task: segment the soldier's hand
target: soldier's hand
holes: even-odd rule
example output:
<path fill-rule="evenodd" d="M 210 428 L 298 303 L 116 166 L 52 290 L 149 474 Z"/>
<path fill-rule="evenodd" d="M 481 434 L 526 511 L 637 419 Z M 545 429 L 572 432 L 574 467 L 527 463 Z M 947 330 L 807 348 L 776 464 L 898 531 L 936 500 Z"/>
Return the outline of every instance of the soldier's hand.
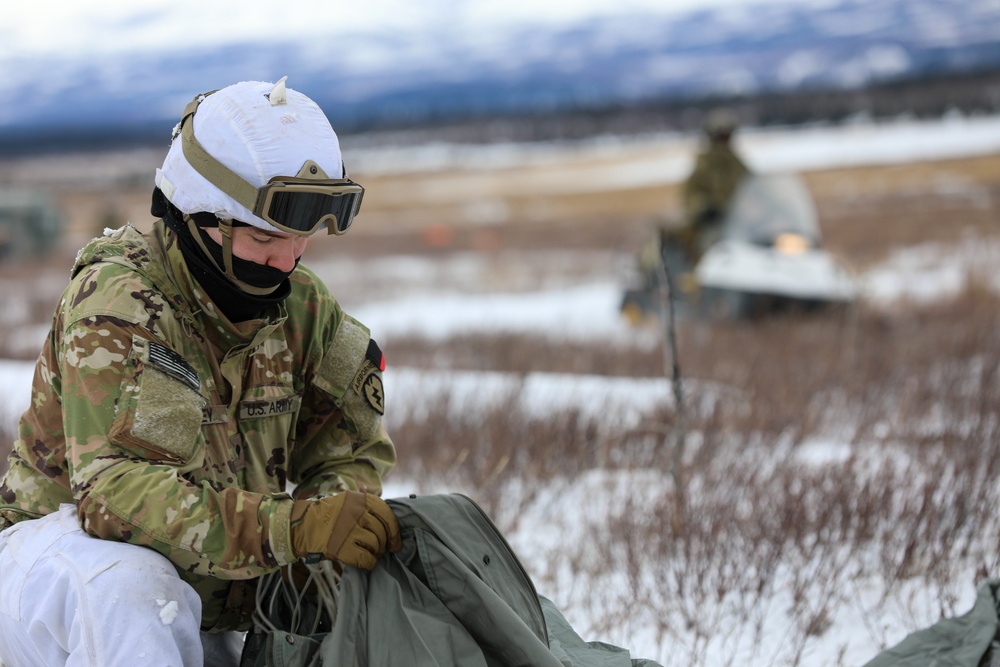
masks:
<path fill-rule="evenodd" d="M 377 558 L 387 551 L 398 551 L 402 546 L 397 520 L 389 506 L 375 494 L 347 491 L 317 500 L 298 500 L 294 502 L 291 519 L 291 533 L 293 550 L 297 556 L 308 560 L 329 559 L 369 570 L 375 566 Z"/>

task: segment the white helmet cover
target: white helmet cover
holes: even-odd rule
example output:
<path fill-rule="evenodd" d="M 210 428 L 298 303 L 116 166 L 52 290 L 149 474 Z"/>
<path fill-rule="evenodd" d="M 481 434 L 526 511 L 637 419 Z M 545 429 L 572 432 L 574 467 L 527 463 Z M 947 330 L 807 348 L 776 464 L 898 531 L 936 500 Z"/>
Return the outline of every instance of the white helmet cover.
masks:
<path fill-rule="evenodd" d="M 254 187 L 259 188 L 276 176 L 295 176 L 307 161 L 312 160 L 331 178 L 344 178 L 339 140 L 323 111 L 307 96 L 285 87 L 283 79 L 277 83 L 240 82 L 205 96 L 191 119 L 196 139 L 210 155 Z M 194 169 L 185 157 L 178 125 L 171 146 L 161 168 L 156 170 L 155 182 L 168 200 L 184 214 L 207 212 L 219 218 L 238 220 L 269 231 L 280 231 L 219 189 Z"/>

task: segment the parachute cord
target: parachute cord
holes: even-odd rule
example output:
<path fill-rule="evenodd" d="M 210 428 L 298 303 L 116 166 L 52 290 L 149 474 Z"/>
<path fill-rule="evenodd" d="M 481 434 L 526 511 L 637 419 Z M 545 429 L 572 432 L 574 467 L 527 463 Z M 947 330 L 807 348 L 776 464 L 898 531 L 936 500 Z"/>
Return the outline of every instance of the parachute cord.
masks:
<path fill-rule="evenodd" d="M 328 618 L 331 627 L 336 620 L 339 595 L 340 574 L 330 561 L 322 561 L 316 564 L 303 564 L 309 575 L 300 587 L 295 583 L 291 564 L 261 577 L 256 593 L 255 608 L 252 619 L 255 631 L 264 632 L 286 632 L 294 634 L 314 634 L 320 631 L 321 623 Z M 302 627 L 310 605 L 315 606 L 311 628 Z"/>

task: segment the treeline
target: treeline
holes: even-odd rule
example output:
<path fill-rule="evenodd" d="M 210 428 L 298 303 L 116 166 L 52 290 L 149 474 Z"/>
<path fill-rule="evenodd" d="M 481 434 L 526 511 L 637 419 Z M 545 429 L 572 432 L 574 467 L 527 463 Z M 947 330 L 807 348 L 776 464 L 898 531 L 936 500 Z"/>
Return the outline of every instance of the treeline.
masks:
<path fill-rule="evenodd" d="M 688 132 L 697 131 L 707 110 L 719 106 L 727 106 L 735 111 L 744 125 L 760 127 L 843 121 L 857 117 L 884 119 L 908 115 L 919 118 L 933 118 L 956 112 L 968 115 L 1000 114 L 1000 68 L 970 72 L 943 74 L 882 82 L 854 88 L 803 89 L 746 95 L 669 98 L 543 113 L 484 117 L 464 120 L 444 119 L 418 126 L 366 128 L 362 135 L 373 141 L 390 141 L 396 143 L 421 143 L 431 140 L 479 143 L 483 142 L 572 140 L 603 135 L 630 135 L 667 131 Z"/>
<path fill-rule="evenodd" d="M 416 118 L 406 124 L 351 125 L 342 121 L 337 123 L 338 134 L 349 142 L 384 144 L 419 144 L 434 140 L 463 143 L 521 142 L 572 140 L 604 135 L 632 135 L 665 131 L 692 132 L 698 129 L 707 110 L 721 105 L 734 109 L 744 125 L 759 127 L 826 122 L 841 122 L 853 117 L 890 118 L 906 114 L 927 119 L 955 111 L 965 114 L 1000 114 L 1000 66 L 983 70 L 934 74 L 849 88 L 801 89 L 728 96 L 672 97 L 566 108 L 544 112 L 479 115 L 475 117 Z M 166 146 L 166 131 L 162 124 L 138 123 L 128 127 L 62 128 L 20 132 L 15 136 L 0 136 L 0 155 L 119 148 L 142 145 Z"/>

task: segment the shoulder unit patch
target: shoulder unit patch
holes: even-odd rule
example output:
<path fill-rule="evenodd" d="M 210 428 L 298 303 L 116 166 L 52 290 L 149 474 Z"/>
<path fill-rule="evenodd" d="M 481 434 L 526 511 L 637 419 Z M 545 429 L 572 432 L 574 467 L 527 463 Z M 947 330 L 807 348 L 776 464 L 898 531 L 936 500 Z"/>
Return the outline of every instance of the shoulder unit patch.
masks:
<path fill-rule="evenodd" d="M 372 408 L 380 415 L 384 415 L 384 397 L 380 369 L 371 359 L 365 358 L 352 381 L 352 388 L 354 392 L 363 397 Z"/>

